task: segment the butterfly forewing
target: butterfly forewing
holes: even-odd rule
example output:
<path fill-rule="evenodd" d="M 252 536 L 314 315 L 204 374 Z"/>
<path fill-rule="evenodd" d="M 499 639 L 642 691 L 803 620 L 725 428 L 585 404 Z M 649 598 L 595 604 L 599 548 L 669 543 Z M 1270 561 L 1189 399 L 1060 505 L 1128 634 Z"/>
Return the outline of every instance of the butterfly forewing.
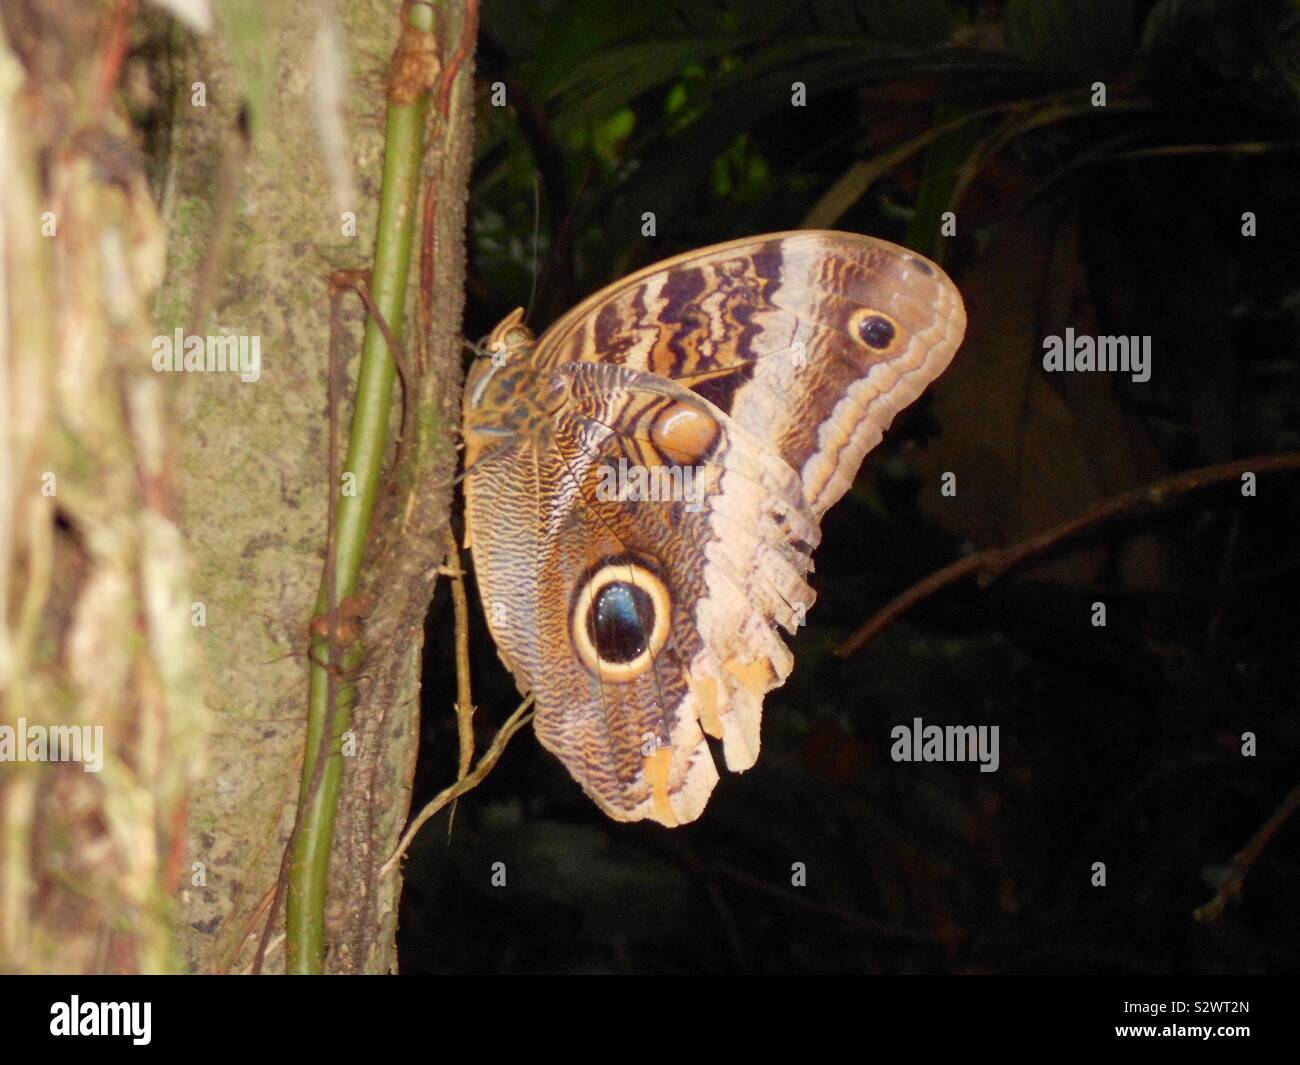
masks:
<path fill-rule="evenodd" d="M 795 231 L 736 241 L 685 254 L 643 270 L 598 293 L 567 314 L 540 338 L 535 358 L 543 364 L 579 360 L 610 361 L 670 378 L 710 400 L 748 431 L 761 437 L 800 474 L 806 497 L 819 516 L 845 493 L 865 455 L 893 420 L 947 366 L 964 333 L 965 315 L 958 289 L 936 265 L 905 248 L 871 237 L 833 232 Z"/>

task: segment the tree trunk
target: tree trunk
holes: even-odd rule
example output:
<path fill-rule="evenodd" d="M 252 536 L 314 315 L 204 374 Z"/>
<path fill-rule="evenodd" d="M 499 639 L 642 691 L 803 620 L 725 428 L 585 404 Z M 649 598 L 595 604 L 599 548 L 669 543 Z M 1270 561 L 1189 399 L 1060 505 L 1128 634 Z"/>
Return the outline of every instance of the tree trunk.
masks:
<path fill-rule="evenodd" d="M 355 173 L 356 203 L 340 203 L 329 179 L 317 119 L 320 13 L 316 5 L 222 4 L 216 34 L 201 38 L 155 14 L 139 16 L 169 43 L 167 61 L 150 63 L 172 108 L 153 176 L 163 229 L 140 164 L 127 184 L 106 182 L 88 152 L 53 172 L 66 181 L 57 241 L 39 238 L 39 214 L 60 190 L 41 187 L 36 166 L 43 127 L 22 112 L 13 85 L 19 62 L 0 48 L 0 264 L 9 313 L 0 315 L 0 431 L 7 457 L 0 460 L 0 682 L 6 724 L 23 710 L 56 723 L 103 722 L 108 759 L 98 777 L 62 765 L 0 766 L 0 963 L 15 969 L 243 972 L 252 966 L 295 812 L 304 749 L 308 631 L 326 552 L 329 302 L 325 278 L 333 269 L 370 267 L 383 159 L 384 79 L 401 23 L 391 0 L 351 0 L 338 6 L 352 86 L 345 156 Z M 446 129 L 436 122 L 424 172 L 438 183 L 429 361 L 418 388 L 419 448 L 377 505 L 362 579 L 375 604 L 364 625 L 364 655 L 330 869 L 326 971 L 391 972 L 400 874 L 378 879 L 407 816 L 417 743 L 421 628 L 446 545 L 459 403 L 465 209 L 472 129 L 471 58 L 454 83 Z M 154 372 L 150 338 L 233 335 L 259 339 L 260 374 Z M 87 95 L 102 71 L 102 9 L 87 4 L 82 38 L 67 47 L 78 114 L 68 127 L 111 126 L 120 108 L 111 88 L 101 109 Z M 441 4 L 438 46 L 444 63 L 460 42 L 464 3 Z M 130 267 L 129 301 L 102 276 L 115 241 Z M 365 315 L 350 300 L 340 351 L 356 353 Z M 264 969 L 283 970 L 282 904 Z M 338 405 L 342 436 L 350 418 L 352 358 Z M 41 495 L 41 474 L 57 473 L 57 496 Z"/>
<path fill-rule="evenodd" d="M 152 369 L 152 301 L 163 267 L 163 232 L 129 123 L 105 98 L 100 79 L 111 60 L 93 6 L 8 4 L 0 28 L 0 970 L 33 972 L 141 972 L 174 968 L 167 909 L 183 872 L 187 794 L 192 794 L 206 717 L 198 692 L 195 636 L 181 535 L 174 520 L 176 474 L 170 442 L 175 417 L 167 380 Z"/>
<path fill-rule="evenodd" d="M 246 968 L 272 891 L 295 806 L 303 748 L 305 659 L 302 650 L 324 556 L 327 493 L 325 381 L 328 305 L 322 275 L 330 268 L 368 265 L 378 201 L 384 76 L 399 27 L 391 4 L 369 1 L 350 5 L 343 18 L 362 105 L 354 109 L 358 185 L 356 240 L 341 236 L 346 223 L 332 203 L 312 115 L 314 15 L 309 9 L 278 9 L 278 65 L 264 123 L 256 131 L 228 243 L 228 271 L 214 318 L 271 340 L 263 354 L 263 394 L 226 398 L 209 389 L 191 410 L 185 433 L 182 524 L 192 539 L 201 590 L 213 603 L 205 650 L 214 681 L 208 698 L 218 720 L 207 787 L 199 786 L 194 809 L 192 860 L 208 861 L 209 882 L 185 897 L 189 965 L 206 969 Z M 424 443 L 400 544 L 392 541 L 408 497 L 383 499 L 368 553 L 366 588 L 377 601 L 365 632 L 364 678 L 354 713 L 355 756 L 348 759 L 331 866 L 327 971 L 380 972 L 393 968 L 398 877 L 377 883 L 377 870 L 395 845 L 407 812 L 418 732 L 421 627 L 444 546 L 455 457 L 449 434 L 458 404 L 464 217 L 472 114 L 467 77 L 458 80 L 440 172 L 430 368 L 420 398 Z M 187 214 L 187 198 L 212 203 L 211 164 L 236 121 L 233 109 L 222 119 L 182 109 L 174 147 L 177 221 Z M 197 246 L 211 246 L 209 232 L 174 244 L 175 292 L 189 292 L 183 273 Z M 200 52 L 191 66 L 196 76 L 221 69 L 210 53 Z M 463 13 L 442 36 L 443 56 L 452 51 Z M 362 315 L 356 314 L 347 350 L 356 350 Z M 190 217 L 213 216 L 196 203 Z"/>

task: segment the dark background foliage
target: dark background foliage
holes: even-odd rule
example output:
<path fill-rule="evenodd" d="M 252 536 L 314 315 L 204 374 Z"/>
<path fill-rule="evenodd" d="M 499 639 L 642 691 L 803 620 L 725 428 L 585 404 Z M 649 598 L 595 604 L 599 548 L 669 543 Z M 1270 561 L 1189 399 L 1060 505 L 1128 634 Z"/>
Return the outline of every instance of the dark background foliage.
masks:
<path fill-rule="evenodd" d="M 963 291 L 971 321 L 966 342 L 948 373 L 901 419 L 825 524 L 814 583 L 820 599 L 795 641 L 795 674 L 766 700 L 762 757 L 751 772 L 724 776 L 700 821 L 679 830 L 609 823 L 526 730 L 457 813 L 450 845 L 445 814 L 424 829 L 409 865 L 399 940 L 404 971 L 1294 972 L 1300 952 L 1300 824 L 1286 824 L 1252 869 L 1243 894 L 1212 924 L 1192 920 L 1241 849 L 1298 781 L 1300 673 L 1300 480 L 1291 472 L 1261 477 L 1253 499 L 1231 481 L 1116 520 L 985 587 L 964 582 L 929 600 L 848 661 L 833 656 L 835 645 L 904 587 L 974 548 L 1007 545 L 1171 472 L 1300 447 L 1300 7 L 1288 0 L 1005 0 L 820 0 L 783 4 L 713 0 L 495 0 L 485 5 L 479 51 L 479 134 L 472 197 L 470 336 L 531 299 L 530 323 L 539 330 L 584 295 L 649 261 L 738 236 L 810 225 L 870 233 L 908 244 L 943 262 Z M 443 590 L 431 613 L 417 806 L 455 775 L 450 608 Z M 891 761 L 890 728 L 913 719 L 1001 726 L 1001 769 Z M 1041 340 L 1070 326 L 1080 333 L 1152 336 L 1153 376 L 1043 373 Z M 518 701 L 475 606 L 473 656 L 480 748 Z M 957 473 L 958 497 L 940 497 L 940 472 Z M 807 887 L 791 886 L 792 862 L 807 863 Z M 504 861 L 509 884 L 493 888 L 488 868 Z M 1094 861 L 1106 862 L 1108 887 L 1091 886 Z M 1093 602 L 1107 603 L 1107 627 L 1090 624 Z M 1241 756 L 1244 731 L 1258 735 L 1258 756 Z M 942 212 L 956 211 L 956 236 L 941 236 Z M 806 84 L 807 106 L 791 106 L 791 83 Z M 508 106 L 491 106 L 491 83 L 504 83 Z M 641 236 L 644 211 L 656 213 L 657 237 Z M 1095 81 L 1106 83 L 1106 107 L 1092 106 Z M 1256 215 L 1258 235 L 1242 235 L 1245 211 Z"/>

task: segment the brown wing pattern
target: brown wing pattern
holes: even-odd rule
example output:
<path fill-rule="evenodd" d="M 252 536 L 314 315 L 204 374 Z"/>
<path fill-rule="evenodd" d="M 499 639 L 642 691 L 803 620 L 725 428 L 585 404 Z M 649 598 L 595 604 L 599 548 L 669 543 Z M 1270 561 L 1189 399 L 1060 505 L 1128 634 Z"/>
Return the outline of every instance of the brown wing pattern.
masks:
<path fill-rule="evenodd" d="M 795 231 L 728 243 L 682 255 L 639 272 L 585 300 L 539 338 L 535 359 L 540 366 L 580 360 L 612 362 L 670 378 L 712 401 L 746 430 L 767 441 L 800 474 L 806 498 L 819 516 L 848 490 L 863 458 L 894 419 L 948 365 L 965 331 L 965 314 L 959 292 L 939 267 L 905 248 L 867 236 L 825 231 Z"/>
<path fill-rule="evenodd" d="M 947 364 L 961 338 L 965 318 L 958 291 L 935 265 L 893 244 L 847 233 L 800 232 L 752 238 L 684 255 L 634 275 L 586 300 L 501 370 L 481 363 L 466 391 L 467 456 L 493 455 L 466 478 L 467 515 L 481 595 L 504 662 L 537 701 L 536 732 L 604 811 L 618 820 L 653 819 L 672 826 L 698 817 L 719 777 L 705 736 L 720 739 L 728 769 L 745 770 L 757 759 L 763 696 L 786 679 L 794 662 L 776 627 L 794 631 L 815 596 L 806 582 L 821 514 L 847 490 L 864 456 L 891 421 Z M 608 490 L 615 470 L 648 472 L 673 491 L 623 495 Z"/>

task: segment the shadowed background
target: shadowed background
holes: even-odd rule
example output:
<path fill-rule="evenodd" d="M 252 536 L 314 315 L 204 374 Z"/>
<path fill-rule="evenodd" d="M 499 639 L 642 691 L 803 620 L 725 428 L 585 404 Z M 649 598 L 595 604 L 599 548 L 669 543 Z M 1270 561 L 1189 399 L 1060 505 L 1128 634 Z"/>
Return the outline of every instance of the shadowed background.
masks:
<path fill-rule="evenodd" d="M 964 293 L 971 325 L 949 372 L 902 416 L 823 527 L 808 627 L 794 639 L 795 673 L 765 704 L 762 757 L 751 772 L 723 776 L 701 820 L 679 830 L 609 823 L 526 729 L 457 812 L 450 846 L 445 812 L 426 827 L 411 854 L 398 934 L 402 971 L 1278 972 L 1297 969 L 1300 826 L 1284 824 L 1249 871 L 1243 896 L 1209 924 L 1191 916 L 1300 778 L 1300 635 L 1295 606 L 1300 586 L 1300 480 L 1293 471 L 1261 476 L 1253 499 L 1232 479 L 1110 521 L 986 586 L 965 580 L 926 601 L 846 661 L 833 648 L 903 588 L 974 549 L 1009 545 L 1175 472 L 1300 446 L 1300 10 L 1294 3 L 1124 0 L 719 2 L 493 0 L 482 12 L 466 334 L 477 337 L 518 304 L 538 332 L 584 295 L 644 264 L 708 243 L 804 225 L 864 232 L 907 244 L 941 261 Z M 451 599 L 441 581 L 427 630 L 422 747 L 414 809 L 456 775 Z M 926 722 L 1000 725 L 1001 766 L 894 764 L 889 730 L 918 716 Z M 1152 337 L 1151 381 L 1115 374 L 1044 374 L 1043 337 L 1075 332 Z M 492 646 L 475 597 L 470 622 L 480 751 L 519 699 Z M 957 474 L 956 498 L 939 495 L 941 472 Z M 491 863 L 505 862 L 507 886 L 491 886 Z M 1241 757 L 1245 731 L 1258 736 L 1258 756 Z M 1107 603 L 1107 626 L 1090 624 L 1095 601 Z M 807 865 L 807 887 L 791 886 L 794 862 Z M 1107 887 L 1091 886 L 1096 861 L 1106 862 Z M 655 237 L 642 236 L 643 212 L 655 213 Z"/>

